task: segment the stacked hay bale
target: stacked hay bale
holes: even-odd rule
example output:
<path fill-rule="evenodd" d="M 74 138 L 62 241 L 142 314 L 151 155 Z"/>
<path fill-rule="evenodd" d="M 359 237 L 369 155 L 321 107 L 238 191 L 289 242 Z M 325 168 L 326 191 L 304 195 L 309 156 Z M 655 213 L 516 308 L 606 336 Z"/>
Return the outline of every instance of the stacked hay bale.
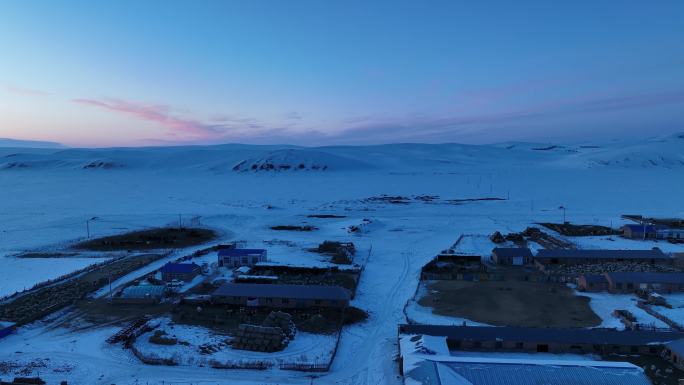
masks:
<path fill-rule="evenodd" d="M 282 350 L 288 345 L 289 339 L 280 327 L 271 327 L 245 324 L 241 324 L 238 330 L 232 343 L 233 348 L 243 350 L 267 352 L 274 352 Z"/>
<path fill-rule="evenodd" d="M 272 327 L 277 327 L 281 329 L 289 339 L 294 339 L 296 332 L 296 326 L 292 320 L 292 316 L 288 313 L 280 311 L 272 311 L 263 322 L 261 326 Z"/>

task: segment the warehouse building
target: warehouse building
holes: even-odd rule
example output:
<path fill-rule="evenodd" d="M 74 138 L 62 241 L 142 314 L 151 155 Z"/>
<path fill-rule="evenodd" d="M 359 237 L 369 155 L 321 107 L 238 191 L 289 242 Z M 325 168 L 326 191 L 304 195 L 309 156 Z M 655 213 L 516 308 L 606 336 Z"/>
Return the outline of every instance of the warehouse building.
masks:
<path fill-rule="evenodd" d="M 644 354 L 657 355 L 664 349 L 664 345 L 672 341 L 684 338 L 684 332 L 663 332 L 642 330 L 580 329 L 500 327 L 453 326 L 437 325 L 400 325 L 400 334 L 421 334 L 433 336 L 445 336 L 449 350 L 518 352 L 532 353 L 536 352 L 590 354 L 603 354 L 607 353 L 624 354 Z"/>
<path fill-rule="evenodd" d="M 637 262 L 641 263 L 669 265 L 673 264 L 673 258 L 665 254 L 658 248 L 643 250 L 618 250 L 596 249 L 540 249 L 534 259 L 537 264 L 546 265 L 569 265 L 598 263 L 617 262 Z"/>
<path fill-rule="evenodd" d="M 631 293 L 635 291 L 640 290 L 651 292 L 668 293 L 684 291 L 684 273 L 673 272 L 669 273 L 643 272 L 613 272 L 604 274 L 608 283 L 608 291 L 615 293 Z"/>
<path fill-rule="evenodd" d="M 550 360 L 546 358 L 538 359 L 532 355 L 522 358 L 504 353 L 485 357 L 457 356 L 451 355 L 444 336 L 432 336 L 420 334 L 399 334 L 399 369 L 404 378 L 404 384 L 439 385 L 539 385 L 650 385 L 651 383 L 641 368 L 630 363 L 624 362 L 582 360 Z"/>
<path fill-rule="evenodd" d="M 336 286 L 310 285 L 268 284 L 244 283 L 225 283 L 212 293 L 212 301 L 215 303 L 257 307 L 288 308 L 300 308 L 333 307 L 342 308 L 349 306 L 350 292 L 344 288 Z"/>

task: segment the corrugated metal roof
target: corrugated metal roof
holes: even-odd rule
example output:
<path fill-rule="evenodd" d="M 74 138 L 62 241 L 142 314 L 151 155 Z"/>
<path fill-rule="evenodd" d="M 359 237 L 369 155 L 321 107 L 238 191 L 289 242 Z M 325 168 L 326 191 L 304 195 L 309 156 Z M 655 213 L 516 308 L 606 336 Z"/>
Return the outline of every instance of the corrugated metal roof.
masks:
<path fill-rule="evenodd" d="M 160 298 L 163 294 L 165 290 L 165 287 L 160 285 L 141 285 L 137 286 L 130 286 L 125 288 L 122 292 L 122 298 L 147 298 L 151 297 L 156 298 Z"/>
<path fill-rule="evenodd" d="M 494 248 L 492 252 L 498 256 L 505 257 L 533 257 L 531 250 L 528 248 Z"/>
<path fill-rule="evenodd" d="M 453 340 L 478 341 L 505 341 L 543 343 L 575 343 L 635 346 L 645 346 L 651 344 L 664 344 L 684 337 L 684 332 L 662 332 L 641 330 L 635 331 L 627 330 L 599 329 L 583 329 L 537 328 L 503 327 L 456 326 L 442 325 L 426 325 L 409 324 L 400 326 L 400 332 L 407 334 L 424 334 L 436 336 L 444 336 Z"/>
<path fill-rule="evenodd" d="M 536 258 L 579 258 L 602 259 L 668 259 L 672 258 L 665 254 L 659 249 L 637 250 L 618 250 L 596 249 L 587 250 L 585 249 L 542 249 L 537 252 Z"/>
<path fill-rule="evenodd" d="M 341 287 L 335 286 L 313 285 L 262 284 L 231 283 L 226 283 L 213 292 L 211 296 L 228 297 L 234 296 L 241 297 L 274 298 L 305 299 L 319 300 L 339 300 L 346 301 L 350 299 L 350 295 L 349 291 Z"/>
<path fill-rule="evenodd" d="M 684 273 L 670 272 L 671 273 L 665 272 L 661 273 L 655 272 L 612 272 L 607 274 L 613 282 L 628 282 L 651 283 L 665 283 L 680 284 L 684 283 Z"/>
<path fill-rule="evenodd" d="M 440 379 L 439 384 L 444 385 L 537 385 L 541 384 L 546 385 L 651 385 L 651 383 L 640 368 L 633 366 L 628 367 L 592 366 L 591 361 L 581 365 L 568 365 L 546 364 L 541 360 L 537 364 L 523 363 L 503 363 L 435 362 Z"/>
<path fill-rule="evenodd" d="M 257 255 L 265 254 L 266 250 L 264 249 L 221 249 L 218 253 L 219 256 L 238 256 Z"/>
<path fill-rule="evenodd" d="M 161 269 L 161 273 L 190 273 L 195 270 L 200 268 L 200 266 L 194 263 L 182 264 L 184 263 L 166 263 Z"/>

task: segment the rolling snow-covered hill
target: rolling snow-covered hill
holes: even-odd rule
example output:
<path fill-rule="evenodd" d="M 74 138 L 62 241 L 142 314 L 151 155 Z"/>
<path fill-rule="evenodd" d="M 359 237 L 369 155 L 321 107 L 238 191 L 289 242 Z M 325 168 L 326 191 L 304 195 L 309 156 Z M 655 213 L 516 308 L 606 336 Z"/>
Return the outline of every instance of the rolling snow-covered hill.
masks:
<path fill-rule="evenodd" d="M 79 170 L 144 169 L 159 169 L 172 170 L 187 169 L 217 172 L 282 172 L 315 171 L 324 172 L 378 170 L 420 170 L 503 164 L 518 165 L 544 164 L 575 168 L 616 167 L 623 168 L 650 168 L 654 167 L 673 168 L 684 167 L 684 135 L 675 135 L 667 137 L 640 141 L 618 141 L 603 143 L 560 144 L 515 142 L 490 145 L 436 144 L 398 144 L 367 146 L 337 146 L 310 148 L 291 146 L 264 146 L 231 144 L 227 145 L 142 148 L 81 149 L 14 148 L 10 147 L 0 148 L 0 171 L 9 170 L 70 169 Z"/>

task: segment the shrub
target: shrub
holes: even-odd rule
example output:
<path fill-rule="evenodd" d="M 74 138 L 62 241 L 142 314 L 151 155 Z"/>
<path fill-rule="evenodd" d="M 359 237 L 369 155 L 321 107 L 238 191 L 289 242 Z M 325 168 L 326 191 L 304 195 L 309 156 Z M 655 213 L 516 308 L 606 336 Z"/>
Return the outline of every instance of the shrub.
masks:
<path fill-rule="evenodd" d="M 365 321 L 368 317 L 368 313 L 361 309 L 351 306 L 346 308 L 343 316 L 343 325 L 349 325 Z"/>
<path fill-rule="evenodd" d="M 176 345 L 179 341 L 175 338 L 166 336 L 167 332 L 160 330 L 156 330 L 153 335 L 149 337 L 149 342 L 154 344 L 163 345 Z"/>

